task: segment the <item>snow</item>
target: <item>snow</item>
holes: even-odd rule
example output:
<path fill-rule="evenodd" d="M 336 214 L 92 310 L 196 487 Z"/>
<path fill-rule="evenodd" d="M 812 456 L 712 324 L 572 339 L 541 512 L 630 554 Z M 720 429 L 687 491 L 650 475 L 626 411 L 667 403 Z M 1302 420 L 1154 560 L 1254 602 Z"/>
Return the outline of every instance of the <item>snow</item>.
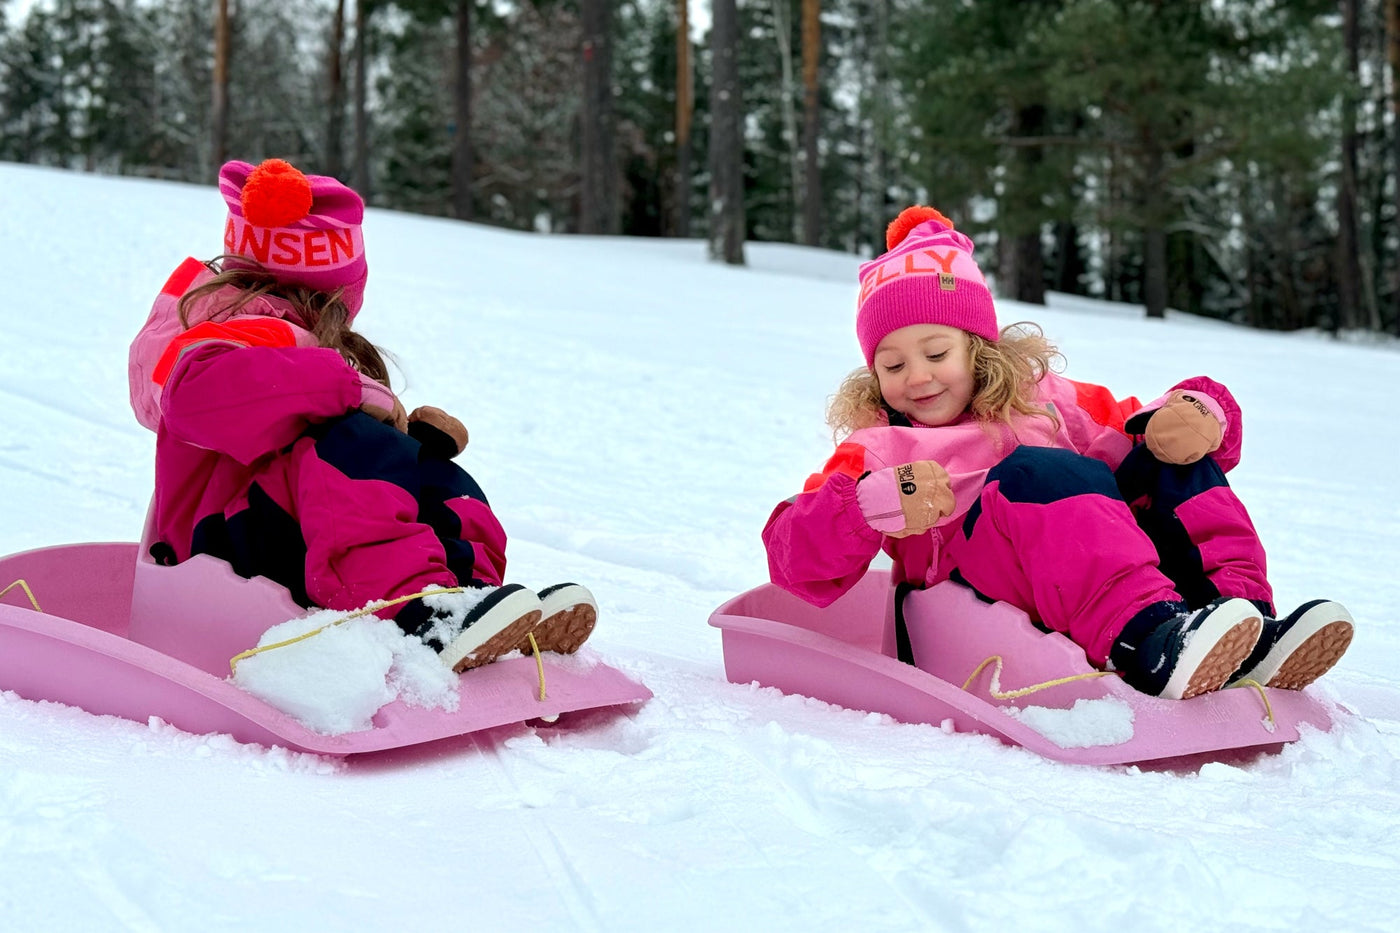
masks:
<path fill-rule="evenodd" d="M 392 621 L 334 611 L 321 611 L 271 627 L 258 642 L 253 654 L 237 660 L 232 682 L 316 731 L 330 736 L 372 728 L 371 718 L 383 705 L 400 698 L 409 706 L 456 710 L 460 701 L 456 678 L 423 641 L 409 637 Z"/>
<path fill-rule="evenodd" d="M 1392 423 L 1400 356 L 1390 344 L 1259 333 L 1180 315 L 1149 323 L 1137 308 L 1056 296 L 1048 309 L 1000 303 L 1000 320 L 1036 319 L 1067 353 L 1070 375 L 1150 399 L 1180 377 L 1207 372 L 1232 387 L 1246 412 L 1246 457 L 1232 476 L 1267 544 L 1280 605 L 1323 596 L 1343 601 L 1359 621 L 1354 646 L 1315 691 L 1351 711 L 1330 733 L 1311 732 L 1276 755 L 1243 755 L 1184 771 L 1063 766 L 981 736 L 913 725 L 726 680 L 713 608 L 766 578 L 759 532 L 766 517 L 830 452 L 823 402 L 859 358 L 852 326 L 856 258 L 797 247 L 747 244 L 748 269 L 707 263 L 703 243 L 530 235 L 371 210 L 366 225 L 372 267 L 362 329 L 397 355 L 406 405 L 436 404 L 463 419 L 472 435 L 464 460 L 511 532 L 511 580 L 536 588 L 567 579 L 588 584 L 602 608 L 588 651 L 649 685 L 656 697 L 637 708 L 563 716 L 555 726 L 510 726 L 426 747 L 347 761 L 292 753 L 0 695 L 0 915 L 7 929 L 86 930 L 274 929 L 831 930 L 1395 929 L 1394 892 L 1400 873 L 1400 513 Z M 0 265 L 8 303 L 0 318 L 0 554 L 62 542 L 137 538 L 150 489 L 152 442 L 127 407 L 125 349 L 167 273 L 185 256 L 217 252 L 223 214 L 214 189 L 0 165 Z"/>
<path fill-rule="evenodd" d="M 1100 699 L 1080 698 L 1068 709 L 1033 706 L 1021 708 L 1009 707 L 1006 712 L 1063 748 L 1077 748 L 1118 745 L 1131 740 L 1134 735 L 1134 711 L 1130 705 L 1118 698 L 1105 697 Z"/>

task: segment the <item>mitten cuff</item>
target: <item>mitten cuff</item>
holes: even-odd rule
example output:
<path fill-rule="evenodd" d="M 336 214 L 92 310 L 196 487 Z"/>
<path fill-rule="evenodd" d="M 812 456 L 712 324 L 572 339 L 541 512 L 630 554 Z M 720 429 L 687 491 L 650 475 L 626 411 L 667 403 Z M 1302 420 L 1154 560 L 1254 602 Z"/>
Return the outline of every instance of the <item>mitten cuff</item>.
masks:
<path fill-rule="evenodd" d="M 856 496 L 862 514 L 866 522 L 871 528 L 884 534 L 900 531 L 906 526 L 899 490 L 890 471 L 886 469 L 869 474 L 856 484 Z"/>
<path fill-rule="evenodd" d="M 360 374 L 361 389 L 360 408 L 368 405 L 389 412 L 394 410 L 396 398 L 392 391 L 380 383 L 365 374 Z"/>

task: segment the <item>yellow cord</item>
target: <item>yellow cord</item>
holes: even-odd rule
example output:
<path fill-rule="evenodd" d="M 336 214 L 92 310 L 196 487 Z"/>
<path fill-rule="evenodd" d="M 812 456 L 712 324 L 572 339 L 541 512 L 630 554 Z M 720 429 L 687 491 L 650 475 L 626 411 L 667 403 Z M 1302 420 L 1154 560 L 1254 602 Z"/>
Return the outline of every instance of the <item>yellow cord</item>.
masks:
<path fill-rule="evenodd" d="M 272 649 L 286 647 L 314 636 L 328 629 L 342 624 L 353 619 L 374 613 L 381 609 L 407 602 L 423 596 L 467 592 L 467 587 L 453 587 L 421 591 L 416 593 L 370 604 L 328 624 L 284 641 L 256 647 L 235 655 L 230 661 L 231 672 L 235 673 L 239 661 Z"/>
<path fill-rule="evenodd" d="M 27 583 L 24 579 L 18 579 L 0 591 L 0 598 L 3 598 L 9 592 L 17 587 L 24 591 L 35 611 L 43 612 L 35 596 Z"/>
<path fill-rule="evenodd" d="M 530 643 L 537 666 L 538 679 L 539 683 L 539 701 L 543 702 L 546 698 L 546 689 L 544 668 L 540 654 L 540 650 L 532 631 L 526 635 Z"/>
<path fill-rule="evenodd" d="M 1056 686 L 1071 682 L 1111 675 L 1109 671 L 1094 671 L 1065 677 L 1006 692 L 1001 692 L 999 680 L 1003 661 L 1002 656 L 991 656 L 980 663 L 969 676 L 961 688 L 966 691 L 979 674 L 990 664 L 996 663 L 989 692 L 994 699 L 1014 699 Z"/>
<path fill-rule="evenodd" d="M 1112 675 L 1110 671 L 1093 671 L 1065 677 L 1033 685 L 1022 689 L 1003 692 L 1000 688 L 999 678 L 1002 668 L 1002 656 L 991 656 L 978 665 L 963 684 L 962 689 L 966 691 L 979 674 L 990 664 L 996 663 L 989 691 L 990 696 L 999 700 L 1019 698 L 1052 687 L 1075 681 Z M 1263 686 L 1250 678 L 1232 683 L 1229 688 L 1240 687 L 1251 687 L 1257 692 L 1264 706 L 1270 732 L 1275 726 L 1275 719 L 1269 699 Z"/>
<path fill-rule="evenodd" d="M 1251 687 L 1257 692 L 1264 706 L 1266 713 L 1265 721 L 1269 724 L 1269 731 L 1273 732 L 1275 721 L 1270 702 L 1263 685 L 1252 679 L 1243 679 L 1232 684 L 1228 688 L 1243 687 Z"/>

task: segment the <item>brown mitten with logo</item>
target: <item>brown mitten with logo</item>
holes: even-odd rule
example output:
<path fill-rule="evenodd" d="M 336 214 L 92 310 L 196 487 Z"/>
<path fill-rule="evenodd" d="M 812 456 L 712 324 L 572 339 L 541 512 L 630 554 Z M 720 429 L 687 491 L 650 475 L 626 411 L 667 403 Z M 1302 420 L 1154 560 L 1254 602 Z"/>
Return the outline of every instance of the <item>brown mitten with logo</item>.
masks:
<path fill-rule="evenodd" d="M 1157 459 L 1165 463 L 1182 465 L 1196 462 L 1219 448 L 1223 439 L 1225 422 L 1222 410 L 1216 401 L 1198 392 L 1177 390 L 1168 394 L 1157 409 L 1134 416 L 1125 427 L 1131 433 L 1141 433 L 1148 448 Z"/>
<path fill-rule="evenodd" d="M 461 421 L 438 408 L 430 406 L 420 406 L 408 415 L 408 434 L 420 442 L 428 453 L 443 459 L 450 459 L 461 453 L 468 444 L 468 432 Z"/>
<path fill-rule="evenodd" d="M 875 471 L 862 478 L 857 487 L 857 497 L 863 515 L 872 529 L 893 537 L 903 537 L 926 532 L 941 519 L 953 513 L 955 502 L 947 471 L 935 461 L 923 460 Z"/>

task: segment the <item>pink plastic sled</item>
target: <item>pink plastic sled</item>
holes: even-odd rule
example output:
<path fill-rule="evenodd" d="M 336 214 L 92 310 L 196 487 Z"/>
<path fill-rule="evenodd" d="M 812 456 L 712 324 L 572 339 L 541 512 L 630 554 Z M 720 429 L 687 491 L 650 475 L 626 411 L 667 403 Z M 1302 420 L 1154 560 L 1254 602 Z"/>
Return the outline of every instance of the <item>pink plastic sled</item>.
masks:
<path fill-rule="evenodd" d="M 540 700 L 535 659 L 523 657 L 497 662 L 461 675 L 458 711 L 410 707 L 397 700 L 379 710 L 370 730 L 329 736 L 312 731 L 293 718 L 240 689 L 228 680 L 231 657 L 253 646 L 267 627 L 304 614 L 283 588 L 262 578 L 243 579 L 221 561 L 202 556 L 170 568 L 139 558 L 135 542 L 52 546 L 0 558 L 0 589 L 19 579 L 26 581 L 42 611 L 36 611 L 21 588 L 13 588 L 0 603 L 0 687 L 34 700 L 50 700 L 143 722 L 154 716 L 194 734 L 227 733 L 242 741 L 337 756 L 374 752 L 423 743 L 525 720 L 548 719 L 561 713 L 645 701 L 650 690 L 607 665 L 562 664 L 543 654 L 548 698 Z"/>
<path fill-rule="evenodd" d="M 1005 603 L 985 604 L 964 587 L 948 582 L 905 597 L 904 617 L 917 667 L 896 660 L 892 588 L 886 571 L 871 571 L 849 592 L 825 609 L 815 607 L 770 584 L 754 588 L 723 604 L 712 615 L 709 622 L 722 630 L 726 675 L 732 683 L 754 682 L 859 710 L 881 712 L 903 722 L 949 724 L 954 730 L 990 734 L 1054 760 L 1093 765 L 1122 764 L 1218 756 L 1229 750 L 1276 748 L 1297 739 L 1303 722 L 1326 732 L 1332 723 L 1327 705 L 1307 692 L 1238 687 L 1175 702 L 1140 694 L 1113 675 L 1097 676 L 1080 649 L 1063 636 L 1038 630 L 1023 613 Z"/>

